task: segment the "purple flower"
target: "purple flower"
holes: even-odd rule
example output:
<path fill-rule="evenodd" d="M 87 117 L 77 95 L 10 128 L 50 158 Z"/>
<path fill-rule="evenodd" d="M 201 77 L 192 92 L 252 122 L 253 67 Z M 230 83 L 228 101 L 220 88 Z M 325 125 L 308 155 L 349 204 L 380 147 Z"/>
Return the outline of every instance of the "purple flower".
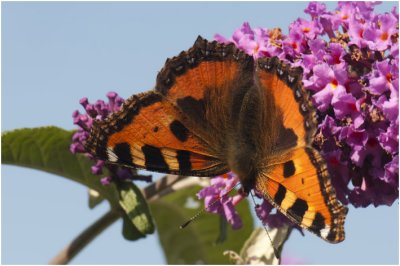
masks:
<path fill-rule="evenodd" d="M 320 24 L 315 20 L 310 21 L 300 18 L 293 23 L 289 26 L 289 30 L 296 29 L 296 30 L 300 30 L 305 37 L 309 39 L 316 39 L 314 38 L 322 33 L 322 28 Z"/>
<path fill-rule="evenodd" d="M 245 22 L 241 27 L 234 32 L 232 38 L 228 39 L 218 34 L 215 34 L 214 38 L 219 42 L 227 44 L 230 43 L 234 43 L 237 47 L 241 49 L 250 55 L 252 55 L 257 58 L 264 56 L 275 56 L 279 55 L 281 51 L 279 43 L 274 43 L 274 36 L 275 32 L 266 30 L 261 28 L 257 28 L 253 29 L 250 27 L 249 23 Z"/>
<path fill-rule="evenodd" d="M 284 53 L 292 58 L 298 57 L 297 56 L 297 55 L 303 52 L 304 52 L 306 43 L 305 38 L 304 32 L 303 31 L 299 26 L 293 25 L 290 30 L 289 33 L 288 38 L 285 39 L 282 44 L 283 44 L 283 49 Z"/>
<path fill-rule="evenodd" d="M 288 224 L 292 226 L 294 226 L 294 224 L 289 220 L 281 213 L 276 211 L 272 205 L 266 200 L 264 199 L 260 205 L 256 205 L 255 210 L 257 216 L 261 221 L 263 224 L 267 225 L 271 228 L 278 228 L 284 225 L 284 224 Z M 257 196 L 260 197 L 259 193 L 256 193 Z"/>
<path fill-rule="evenodd" d="M 378 141 L 379 141 L 383 149 L 387 151 L 390 154 L 396 154 L 397 151 L 398 153 L 398 147 L 399 139 L 398 134 L 399 136 L 399 132 L 398 117 L 397 120 L 390 123 L 389 127 L 384 131 L 382 130 L 379 135 L 378 137 Z M 398 107 L 397 106 L 396 111 L 398 111 Z"/>
<path fill-rule="evenodd" d="M 326 160 L 338 198 L 341 202 L 359 207 L 386 205 L 391 205 L 398 197 L 399 192 L 398 185 L 399 174 L 398 167 L 399 134 L 398 105 L 399 62 L 398 43 L 398 14 L 395 6 L 390 12 L 382 14 L 374 14 L 374 8 L 379 2 L 340 2 L 336 10 L 332 11 L 327 10 L 325 5 L 317 2 L 311 2 L 304 11 L 311 19 L 296 19 L 289 27 L 289 34 L 285 35 L 275 29 L 280 34 L 270 35 L 273 31 L 263 28 L 252 29 L 249 24 L 244 24 L 229 41 L 256 58 L 264 56 L 277 56 L 286 62 L 303 68 L 303 83 L 305 88 L 310 91 L 317 113 L 319 124 L 318 131 L 314 139 L 314 145 Z M 256 214 L 271 227 L 275 220 L 273 209 L 266 201 L 256 207 Z M 254 47 L 263 52 L 255 53 Z M 227 40 L 219 36 L 218 41 Z M 271 46 L 276 48 L 271 53 Z M 283 224 L 276 221 L 275 225 Z"/>
<path fill-rule="evenodd" d="M 399 185 L 398 175 L 399 163 L 399 157 L 400 156 L 396 155 L 391 162 L 387 163 L 384 168 L 385 169 L 385 173 L 383 179 L 386 183 L 391 184 L 397 186 Z"/>
<path fill-rule="evenodd" d="M 243 199 L 243 195 L 237 195 L 233 197 L 228 196 L 229 192 L 234 188 L 238 181 L 238 178 L 231 173 L 229 173 L 222 176 L 218 176 L 211 179 L 211 185 L 200 190 L 197 195 L 199 199 L 204 199 L 204 203 L 208 212 L 218 214 L 225 218 L 232 226 L 233 229 L 238 229 L 242 227 L 242 222 L 239 216 L 234 207 L 236 205 Z"/>
<path fill-rule="evenodd" d="M 326 5 L 322 3 L 318 2 L 310 2 L 306 9 L 305 8 L 304 13 L 309 14 L 312 18 L 313 19 L 319 16 L 320 16 L 326 12 Z"/>
<path fill-rule="evenodd" d="M 368 45 L 371 50 L 381 51 L 387 49 L 392 43 L 391 36 L 398 32 L 397 25 L 398 27 L 398 22 L 392 14 L 386 13 L 387 14 L 380 15 L 375 18 L 373 22 L 368 25 L 365 29 L 364 36 L 368 41 Z"/>
<path fill-rule="evenodd" d="M 372 26 L 371 25 L 363 20 L 359 20 L 354 17 L 352 17 L 349 22 L 349 28 L 348 33 L 351 40 L 349 43 L 350 45 L 353 44 L 357 45 L 357 47 L 362 48 L 366 47 L 369 43 L 369 40 L 365 38 L 365 30 Z"/>
<path fill-rule="evenodd" d="M 395 66 L 390 64 L 388 59 L 384 61 L 378 62 L 376 62 L 373 66 L 373 70 L 369 76 L 368 74 L 369 80 L 369 85 L 370 85 L 368 89 L 371 93 L 376 95 L 380 95 L 386 91 L 390 90 L 394 90 L 393 79 L 393 75 L 398 72 Z"/>
<path fill-rule="evenodd" d="M 81 114 L 78 110 L 74 111 L 72 116 L 73 118 L 74 124 L 78 126 L 78 130 L 72 135 L 72 142 L 70 146 L 70 150 L 73 154 L 82 153 L 90 159 L 95 161 L 95 163 L 91 168 L 92 174 L 98 175 L 102 175 L 104 167 L 106 167 L 111 175 L 102 178 L 101 183 L 106 186 L 116 179 L 117 180 L 133 179 L 138 180 L 144 180 L 148 182 L 151 181 L 151 176 L 145 177 L 137 175 L 135 171 L 129 168 L 113 165 L 107 165 L 104 161 L 95 159 L 91 154 L 87 152 L 84 146 L 84 142 L 88 139 L 91 127 L 94 119 L 101 120 L 105 119 L 110 113 L 120 110 L 120 108 L 125 99 L 119 97 L 117 93 L 113 92 L 109 92 L 107 95 L 108 101 L 107 103 L 99 99 L 95 104 L 90 104 L 87 98 L 83 98 L 79 101 L 87 113 Z"/>
<path fill-rule="evenodd" d="M 321 111 L 326 111 L 331 105 L 333 100 L 338 97 L 346 93 L 346 88 L 344 87 L 347 81 L 347 74 L 342 64 L 332 66 L 332 69 L 327 63 L 323 63 L 315 66 L 313 70 L 314 75 L 310 77 L 310 79 L 304 81 L 304 86 L 308 89 L 316 91 L 317 92 L 313 95 L 313 99 L 317 108 Z"/>
<path fill-rule="evenodd" d="M 324 60 L 327 64 L 332 65 L 340 64 L 344 63 L 344 57 L 346 54 L 346 52 L 342 46 L 338 43 L 329 43 L 329 47 L 328 47 L 326 55 L 324 56 Z"/>
<path fill-rule="evenodd" d="M 347 29 L 351 17 L 355 14 L 355 10 L 354 5 L 350 2 L 339 2 L 337 10 L 332 14 L 331 13 L 330 18 L 332 22 L 332 26 L 333 30 L 338 30 L 340 25 L 341 26 Z"/>
<path fill-rule="evenodd" d="M 352 94 L 348 93 L 341 93 L 343 94 L 338 94 L 333 97 L 332 101 L 332 105 L 335 115 L 336 119 L 344 119 L 349 118 L 352 120 L 347 122 L 352 122 L 355 128 L 359 128 L 364 122 L 364 118 L 362 114 L 361 105 L 364 100 L 363 98 L 357 100 Z"/>

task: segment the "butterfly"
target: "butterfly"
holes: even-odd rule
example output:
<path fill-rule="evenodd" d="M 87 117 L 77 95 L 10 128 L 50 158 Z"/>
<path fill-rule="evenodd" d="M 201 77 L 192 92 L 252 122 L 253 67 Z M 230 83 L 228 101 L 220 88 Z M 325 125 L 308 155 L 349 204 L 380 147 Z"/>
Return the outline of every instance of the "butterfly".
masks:
<path fill-rule="evenodd" d="M 312 147 L 312 140 L 317 128 L 316 114 L 308 95 L 302 85 L 302 68 L 292 68 L 275 58 L 261 58 L 256 60 L 233 45 L 207 41 L 199 36 L 193 47 L 166 61 L 165 65 L 158 74 L 154 90 L 131 96 L 123 105 L 121 109 L 102 121 L 95 121 L 85 147 L 95 156 L 110 163 L 141 169 L 179 175 L 212 177 L 232 171 L 237 174 L 246 193 L 255 188 L 275 207 L 293 222 L 331 243 L 344 241 L 344 222 L 347 210 L 336 198 L 325 162 L 317 150 Z"/>

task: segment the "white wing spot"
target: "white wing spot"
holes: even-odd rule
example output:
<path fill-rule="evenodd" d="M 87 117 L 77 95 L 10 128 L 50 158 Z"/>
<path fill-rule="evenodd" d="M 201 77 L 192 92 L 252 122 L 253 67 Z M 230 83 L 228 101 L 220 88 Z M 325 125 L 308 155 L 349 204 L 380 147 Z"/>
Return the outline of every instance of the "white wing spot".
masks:
<path fill-rule="evenodd" d="M 330 227 L 326 225 L 325 228 L 321 229 L 320 232 L 321 238 L 322 236 L 325 240 L 326 239 L 330 231 Z"/>
<path fill-rule="evenodd" d="M 111 162 L 116 162 L 118 161 L 118 157 L 117 156 L 113 151 L 113 150 L 108 148 L 107 150 L 108 160 Z"/>

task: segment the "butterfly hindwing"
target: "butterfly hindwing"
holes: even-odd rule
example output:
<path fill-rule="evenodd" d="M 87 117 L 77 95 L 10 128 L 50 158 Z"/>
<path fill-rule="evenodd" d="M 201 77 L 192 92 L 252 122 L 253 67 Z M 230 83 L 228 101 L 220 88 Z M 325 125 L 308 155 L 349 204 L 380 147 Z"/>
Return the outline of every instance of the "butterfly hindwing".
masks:
<path fill-rule="evenodd" d="M 335 243 L 344 240 L 344 220 L 346 212 L 346 208 L 337 203 L 331 184 L 328 180 L 328 173 L 325 164 L 316 151 L 312 148 L 305 147 L 292 150 L 289 155 L 287 160 L 281 163 L 270 167 L 259 177 L 256 185 L 257 189 L 267 196 L 270 202 L 294 222 L 302 227 L 307 229 L 316 234 L 327 241 Z"/>
<path fill-rule="evenodd" d="M 153 91 L 136 95 L 128 99 L 120 111 L 115 113 L 104 121 L 99 121 L 94 125 L 89 139 L 86 144 L 88 149 L 102 160 L 131 167 L 161 172 L 186 175 L 208 176 L 217 175 L 228 171 L 223 163 L 211 154 L 205 143 L 185 127 L 182 121 L 183 115 L 169 102 L 164 99 L 162 95 Z"/>
<path fill-rule="evenodd" d="M 317 125 L 315 111 L 301 83 L 301 70 L 297 68 L 291 68 L 275 58 L 262 58 L 257 61 L 257 69 L 256 73 L 259 86 L 265 91 L 266 96 L 275 106 L 276 114 L 274 118 L 279 132 L 275 140 L 275 146 L 269 155 L 268 161 L 263 166 L 260 175 L 256 180 L 256 186 L 273 205 L 295 223 L 311 231 L 329 242 L 336 243 L 344 240 L 344 221 L 347 209 L 338 202 L 333 188 L 330 182 L 330 178 L 326 164 L 319 154 L 312 146 L 312 139 L 315 133 Z"/>

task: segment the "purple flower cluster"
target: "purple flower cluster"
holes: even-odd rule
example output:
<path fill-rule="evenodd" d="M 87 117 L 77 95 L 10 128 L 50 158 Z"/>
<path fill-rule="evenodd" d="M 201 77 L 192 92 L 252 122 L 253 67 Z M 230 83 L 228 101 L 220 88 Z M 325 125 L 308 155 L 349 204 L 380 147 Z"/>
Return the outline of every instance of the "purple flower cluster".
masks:
<path fill-rule="evenodd" d="M 70 150 L 73 154 L 82 153 L 90 159 L 95 161 L 95 163 L 91 168 L 91 172 L 96 175 L 103 175 L 103 167 L 107 167 L 111 175 L 103 177 L 101 181 L 103 185 L 109 185 L 114 179 L 120 180 L 133 179 L 138 180 L 151 181 L 151 176 L 143 176 L 137 175 L 135 171 L 129 168 L 113 165 L 106 165 L 104 161 L 98 160 L 85 150 L 84 143 L 88 138 L 94 119 L 101 120 L 105 119 L 110 113 L 120 110 L 120 109 L 125 99 L 119 97 L 117 93 L 113 92 L 107 93 L 108 103 L 100 100 L 93 104 L 90 104 L 87 98 L 83 98 L 79 101 L 87 113 L 81 114 L 77 109 L 72 115 L 74 124 L 78 126 L 78 130 L 73 134 L 72 143 L 70 146 Z"/>
<path fill-rule="evenodd" d="M 236 195 L 232 197 L 228 195 L 231 190 L 235 187 L 239 180 L 236 176 L 230 173 L 224 175 L 215 177 L 211 181 L 211 185 L 202 189 L 197 195 L 199 199 L 204 199 L 206 210 L 211 213 L 217 213 L 226 218 L 227 221 L 231 224 L 233 229 L 238 229 L 242 227 L 242 223 L 241 219 L 239 215 L 235 209 L 235 207 L 244 197 L 240 194 Z"/>
<path fill-rule="evenodd" d="M 399 16 L 395 7 L 389 13 L 379 14 L 374 13 L 375 2 L 340 2 L 335 11 L 328 11 L 323 3 L 311 2 L 304 11 L 311 19 L 299 18 L 289 26 L 289 32 L 286 36 L 278 29 L 251 28 L 246 22 L 228 39 L 216 34 L 214 39 L 223 43 L 233 43 L 239 48 L 255 58 L 275 56 L 289 64 L 303 68 L 303 83 L 305 88 L 310 91 L 314 105 L 318 109 L 319 129 L 315 137 L 314 145 L 322 154 L 326 160 L 338 198 L 343 204 L 351 204 L 356 207 L 390 205 L 398 198 L 399 190 L 398 152 L 399 130 L 398 110 L 399 58 L 398 52 L 399 30 Z M 279 225 L 286 219 L 281 215 L 272 213 L 272 206 L 265 201 L 257 207 L 256 211 L 261 220 L 274 227 Z M 219 214 L 224 215 L 225 209 L 221 206 Z M 202 189 L 212 194 L 212 188 Z M 201 198 L 207 198 L 207 193 L 203 192 Z M 218 182 L 219 187 L 225 186 Z"/>

